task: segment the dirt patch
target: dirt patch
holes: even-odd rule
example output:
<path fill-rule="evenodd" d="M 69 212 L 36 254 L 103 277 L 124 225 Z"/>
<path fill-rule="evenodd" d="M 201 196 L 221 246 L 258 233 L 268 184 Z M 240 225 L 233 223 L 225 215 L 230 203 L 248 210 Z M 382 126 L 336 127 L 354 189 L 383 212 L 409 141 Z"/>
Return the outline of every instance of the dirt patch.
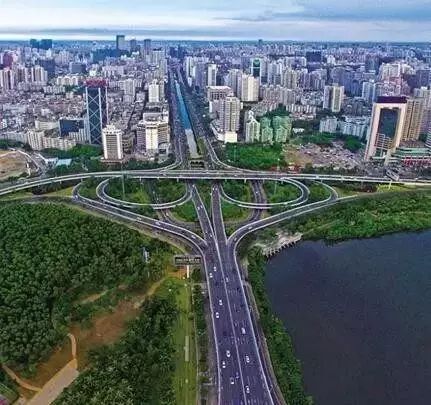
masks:
<path fill-rule="evenodd" d="M 90 351 L 98 347 L 111 344 L 118 340 L 125 332 L 128 323 L 139 315 L 140 307 L 145 300 L 153 294 L 166 278 L 163 279 L 153 284 L 151 288 L 144 293 L 136 293 L 132 294 L 118 304 L 113 310 L 108 313 L 103 313 L 96 316 L 92 319 L 92 323 L 90 327 L 86 328 L 79 324 L 72 325 L 70 332 L 74 335 L 77 341 L 77 357 L 79 370 L 83 370 L 89 363 L 88 355 Z M 182 278 L 186 271 L 179 271 L 168 274 L 170 276 Z"/>
<path fill-rule="evenodd" d="M 12 176 L 20 176 L 21 174 L 26 172 L 26 161 L 25 157 L 17 152 L 11 151 L 0 151 L 0 181 L 8 178 Z"/>
<path fill-rule="evenodd" d="M 100 293 L 90 295 L 78 302 L 81 304 L 91 303 L 97 300 L 103 296 L 109 291 L 107 290 Z"/>
<path fill-rule="evenodd" d="M 69 338 L 65 337 L 63 344 L 55 350 L 49 358 L 45 361 L 39 364 L 36 368 L 36 372 L 35 377 L 30 379 L 31 383 L 37 386 L 41 387 L 44 385 L 58 372 L 70 361 L 72 360 L 71 343 Z"/>
<path fill-rule="evenodd" d="M 117 305 L 113 310 L 99 314 L 94 317 L 89 328 L 79 324 L 73 324 L 70 329 L 70 333 L 74 335 L 77 345 L 77 351 L 76 355 L 78 366 L 78 370 L 81 371 L 87 367 L 89 363 L 88 355 L 90 351 L 104 345 L 110 345 L 117 341 L 124 333 L 129 322 L 136 318 L 139 314 L 142 303 L 149 297 L 154 294 L 161 284 L 165 281 L 166 277 L 161 280 L 153 284 L 150 289 L 143 293 L 136 292 L 130 295 L 120 302 Z M 38 364 L 34 377 L 24 380 L 28 383 L 37 387 L 42 387 L 59 372 L 73 359 L 71 342 L 68 336 L 64 341 L 51 355 L 47 360 Z M 19 390 L 20 395 L 27 399 L 33 398 L 35 392 L 20 387 Z M 171 272 L 167 277 L 183 278 L 186 274 L 186 269 L 181 269 L 176 272 Z M 107 291 L 89 296 L 84 299 L 85 302 L 94 302 L 106 293 Z"/>
<path fill-rule="evenodd" d="M 288 163 L 288 164 L 293 165 L 300 167 L 304 167 L 308 164 L 312 164 L 313 163 L 313 159 L 309 156 L 308 156 L 297 147 L 290 145 L 286 148 L 285 153 L 285 158 Z"/>
<path fill-rule="evenodd" d="M 37 393 L 28 403 L 28 405 L 45 405 L 53 403 L 57 397 L 61 394 L 63 390 L 71 384 L 77 378 L 79 374 L 76 368 L 75 361 L 72 361 L 64 367 L 44 386 L 42 391 Z"/>
<path fill-rule="evenodd" d="M 33 377 L 25 379 L 25 381 L 34 386 L 38 387 L 42 387 L 62 369 L 66 364 L 72 360 L 72 356 L 70 339 L 66 337 L 63 343 L 58 347 L 54 351 L 48 359 L 42 362 L 37 365 L 35 374 Z M 20 386 L 18 390 L 20 395 L 27 399 L 34 397 L 35 392 L 26 389 Z"/>

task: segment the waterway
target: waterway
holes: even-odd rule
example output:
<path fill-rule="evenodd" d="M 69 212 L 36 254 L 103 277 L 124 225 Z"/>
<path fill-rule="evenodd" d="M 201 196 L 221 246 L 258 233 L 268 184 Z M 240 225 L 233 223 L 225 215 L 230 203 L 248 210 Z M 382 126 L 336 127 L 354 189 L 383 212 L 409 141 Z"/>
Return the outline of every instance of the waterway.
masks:
<path fill-rule="evenodd" d="M 191 159 L 197 159 L 200 157 L 197 150 L 197 146 L 194 134 L 192 128 L 189 116 L 181 90 L 180 86 L 178 82 L 175 82 L 176 88 L 177 98 L 179 102 L 179 108 L 181 119 L 185 132 L 189 149 Z"/>
<path fill-rule="evenodd" d="M 420 233 L 396 234 L 373 239 L 347 241 L 333 245 L 327 245 L 323 242 L 302 242 L 295 247 L 284 251 L 268 262 L 266 274 L 266 288 L 274 311 L 282 320 L 293 339 L 297 357 L 302 361 L 306 391 L 313 396 L 316 405 L 431 405 L 431 231 Z"/>

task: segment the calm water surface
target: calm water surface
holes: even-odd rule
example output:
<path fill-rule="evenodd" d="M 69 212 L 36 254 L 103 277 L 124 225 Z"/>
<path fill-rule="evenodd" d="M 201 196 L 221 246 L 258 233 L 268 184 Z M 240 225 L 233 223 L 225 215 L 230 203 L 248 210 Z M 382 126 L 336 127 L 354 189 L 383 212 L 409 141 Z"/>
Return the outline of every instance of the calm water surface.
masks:
<path fill-rule="evenodd" d="M 314 397 L 316 405 L 431 405 L 431 231 L 422 233 L 396 234 L 374 239 L 348 241 L 330 246 L 322 242 L 303 242 L 295 247 L 285 251 L 269 261 L 266 274 L 266 288 L 274 310 L 283 321 L 294 341 L 297 357 L 302 361 L 306 390 Z"/>

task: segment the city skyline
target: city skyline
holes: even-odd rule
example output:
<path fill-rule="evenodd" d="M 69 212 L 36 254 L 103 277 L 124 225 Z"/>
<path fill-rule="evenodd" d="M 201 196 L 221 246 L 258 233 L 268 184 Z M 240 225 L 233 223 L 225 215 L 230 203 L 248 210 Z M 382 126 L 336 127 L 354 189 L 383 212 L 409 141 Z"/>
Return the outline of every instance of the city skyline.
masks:
<path fill-rule="evenodd" d="M 273 0 L 262 2 L 258 0 L 230 2 L 223 0 L 217 2 L 206 0 L 199 2 L 180 0 L 174 4 L 142 2 L 134 0 L 126 0 L 120 3 L 111 1 L 96 1 L 89 4 L 81 0 L 56 2 L 49 0 L 42 0 L 36 4 L 28 0 L 10 3 L 0 0 L 4 24 L 0 28 L 0 39 L 26 39 L 30 35 L 48 35 L 57 39 L 109 39 L 115 31 L 123 31 L 128 35 L 140 38 L 150 36 L 156 39 L 208 39 L 243 40 L 261 37 L 270 40 L 280 40 L 284 39 L 312 41 L 317 39 L 323 41 L 335 41 L 341 38 L 346 41 L 431 41 L 431 11 L 428 0 L 415 0 L 405 3 L 399 0 L 390 1 L 386 0 L 353 2 L 342 7 L 336 1 L 308 0 L 290 0 L 281 6 Z"/>

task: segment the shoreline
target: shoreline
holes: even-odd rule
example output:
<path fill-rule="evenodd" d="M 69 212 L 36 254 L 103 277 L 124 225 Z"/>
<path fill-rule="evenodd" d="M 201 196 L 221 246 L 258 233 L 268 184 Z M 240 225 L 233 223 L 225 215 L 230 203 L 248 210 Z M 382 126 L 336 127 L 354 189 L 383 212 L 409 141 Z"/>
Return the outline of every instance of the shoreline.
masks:
<path fill-rule="evenodd" d="M 292 339 L 282 322 L 275 314 L 270 304 L 264 281 L 265 273 L 270 257 L 266 257 L 259 246 L 266 243 L 278 244 L 280 240 L 280 235 L 301 233 L 303 241 L 322 241 L 329 245 L 350 240 L 376 238 L 391 234 L 411 232 L 425 232 L 431 229 L 431 191 L 413 191 L 383 195 L 375 199 L 361 198 L 336 207 L 329 207 L 321 211 L 300 217 L 281 225 L 273 227 L 266 231 L 266 237 L 262 240 L 263 231 L 244 241 L 241 245 L 238 253 L 245 266 L 247 280 L 250 284 L 258 309 L 258 320 L 263 329 L 268 345 L 271 364 L 276 375 L 278 384 L 287 402 L 304 405 L 313 405 L 313 399 L 305 391 L 301 364 L 296 356 Z M 351 223 L 350 213 L 352 209 L 360 216 L 365 216 L 373 210 L 383 218 L 383 224 L 386 217 L 382 214 L 387 212 L 387 206 L 397 200 L 396 208 L 389 210 L 392 219 L 405 216 L 405 210 L 409 210 L 411 204 L 416 204 L 414 208 L 422 208 L 423 222 L 400 223 L 396 221 L 392 222 L 393 226 L 376 227 L 363 235 L 359 232 L 363 223 Z M 334 227 L 342 227 L 346 225 L 346 220 L 349 225 L 346 232 L 335 235 L 330 231 Z M 313 227 L 315 219 L 321 224 L 320 230 L 316 231 Z M 359 205 L 363 205 L 364 211 L 354 209 Z M 419 213 L 416 211 L 409 211 L 410 215 Z M 308 233 L 304 231 L 304 227 L 312 230 Z M 334 215 L 338 217 L 336 222 L 332 220 Z M 340 213 L 345 216 L 339 217 Z"/>

